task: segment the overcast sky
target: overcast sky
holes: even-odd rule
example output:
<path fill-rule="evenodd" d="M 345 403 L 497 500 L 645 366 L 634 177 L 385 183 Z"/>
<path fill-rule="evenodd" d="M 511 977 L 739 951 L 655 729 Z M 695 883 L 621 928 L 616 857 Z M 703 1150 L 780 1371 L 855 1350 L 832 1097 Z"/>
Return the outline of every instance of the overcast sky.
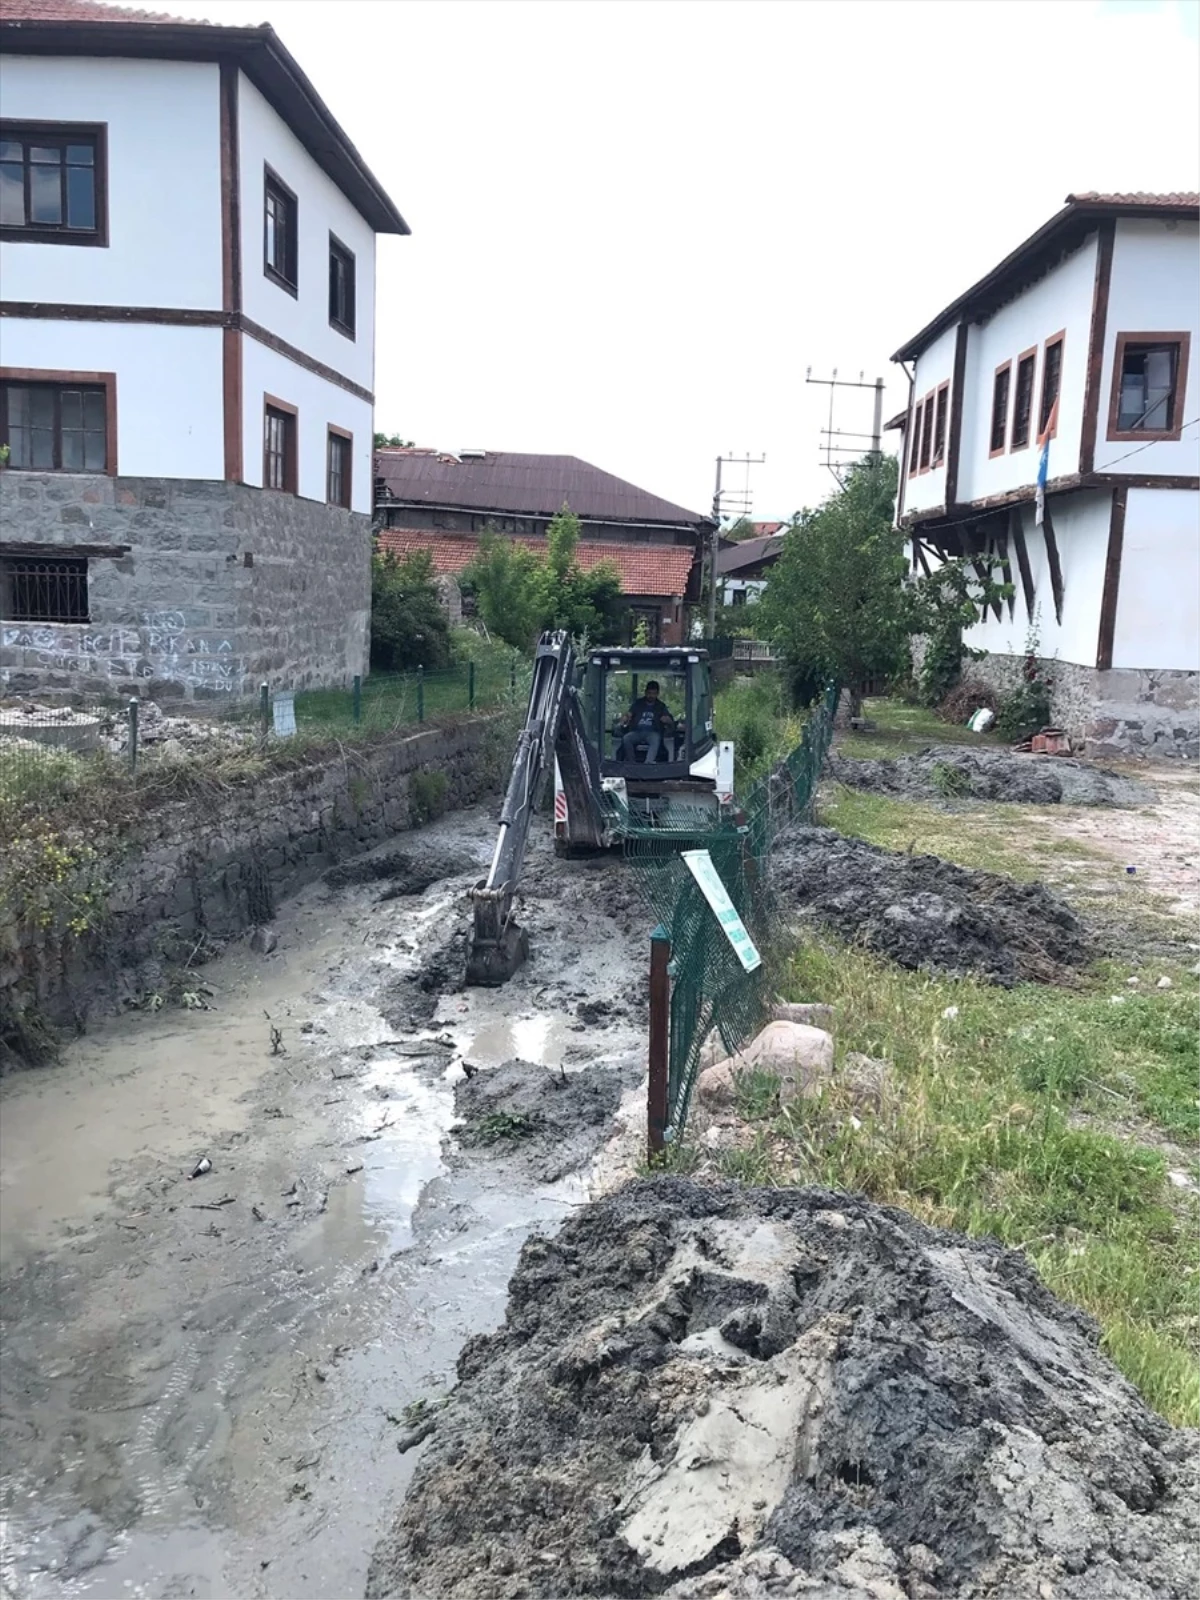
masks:
<path fill-rule="evenodd" d="M 832 481 L 818 459 L 829 391 L 805 386 L 804 376 L 886 377 L 885 418 L 906 403 L 906 385 L 889 353 L 1059 208 L 1067 192 L 1197 189 L 1200 166 L 1197 0 L 482 0 L 156 0 L 175 15 L 274 25 L 411 224 L 412 237 L 380 241 L 375 425 L 442 448 L 470 446 L 574 454 L 699 511 L 709 510 L 717 454 L 767 454 L 752 476 L 756 517 L 784 516 L 826 494 Z M 842 391 L 834 424 L 869 431 L 871 393 Z"/>

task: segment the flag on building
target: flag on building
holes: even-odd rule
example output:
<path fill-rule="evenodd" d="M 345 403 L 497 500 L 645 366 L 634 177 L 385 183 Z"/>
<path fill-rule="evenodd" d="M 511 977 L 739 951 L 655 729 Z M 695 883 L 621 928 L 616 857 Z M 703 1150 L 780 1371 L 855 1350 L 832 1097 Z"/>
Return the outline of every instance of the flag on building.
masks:
<path fill-rule="evenodd" d="M 1050 440 L 1056 429 L 1058 416 L 1058 399 L 1056 398 L 1052 406 L 1049 417 L 1039 436 L 1040 455 L 1036 483 L 1035 508 L 1035 526 L 1040 527 L 1044 521 L 1045 499 L 1045 492 L 1048 476 L 1048 465 Z"/>

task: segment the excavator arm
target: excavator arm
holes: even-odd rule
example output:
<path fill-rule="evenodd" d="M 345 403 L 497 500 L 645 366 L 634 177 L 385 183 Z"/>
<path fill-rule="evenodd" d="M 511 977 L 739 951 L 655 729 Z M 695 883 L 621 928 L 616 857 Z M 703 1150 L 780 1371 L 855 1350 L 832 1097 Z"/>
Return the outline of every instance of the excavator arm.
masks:
<path fill-rule="evenodd" d="M 501 811 L 498 837 L 488 877 L 473 891 L 473 924 L 468 946 L 467 983 L 495 987 L 509 980 L 528 954 L 528 934 L 513 921 L 513 900 L 520 879 L 532 818 L 540 807 L 550 769 L 557 758 L 575 825 L 598 845 L 602 838 L 599 771 L 594 751 L 586 738 L 576 685 L 576 658 L 567 633 L 544 633 L 536 649 L 529 701 Z"/>

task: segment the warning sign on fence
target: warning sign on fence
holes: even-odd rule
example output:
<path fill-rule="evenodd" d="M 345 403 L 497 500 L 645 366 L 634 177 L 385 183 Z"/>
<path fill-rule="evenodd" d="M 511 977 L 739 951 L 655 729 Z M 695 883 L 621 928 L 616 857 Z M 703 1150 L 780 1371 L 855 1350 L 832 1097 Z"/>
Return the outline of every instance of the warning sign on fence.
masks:
<path fill-rule="evenodd" d="M 748 972 L 756 970 L 761 964 L 761 958 L 714 865 L 709 852 L 703 848 L 681 852 L 682 858 L 695 879 L 744 968 Z"/>

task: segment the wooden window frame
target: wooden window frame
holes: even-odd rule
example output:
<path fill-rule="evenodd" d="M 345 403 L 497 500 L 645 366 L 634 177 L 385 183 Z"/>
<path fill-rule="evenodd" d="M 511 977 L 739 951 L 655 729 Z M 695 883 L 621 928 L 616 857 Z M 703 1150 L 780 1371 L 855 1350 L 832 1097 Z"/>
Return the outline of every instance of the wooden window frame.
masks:
<path fill-rule="evenodd" d="M 1065 367 L 1065 328 L 1046 339 L 1042 345 L 1041 379 L 1035 436 L 1040 444 L 1057 436 L 1057 419 L 1053 420 L 1052 426 L 1047 426 L 1053 418 L 1053 400 L 1049 409 L 1045 405 L 1049 350 L 1056 345 L 1060 347 L 1058 389 L 1054 399 L 1060 401 Z"/>
<path fill-rule="evenodd" d="M 329 320 L 330 326 L 353 343 L 356 339 L 357 307 L 356 256 L 331 230 L 329 234 L 330 295 Z M 340 256 L 348 266 L 347 278 L 350 319 L 348 324 L 334 315 L 332 304 L 332 280 L 334 258 Z"/>
<path fill-rule="evenodd" d="M 330 423 L 327 427 L 326 493 L 326 503 L 337 506 L 348 511 L 352 510 L 353 484 L 353 433 Z M 335 501 L 332 497 L 332 448 L 334 439 L 345 444 L 344 499 Z"/>
<path fill-rule="evenodd" d="M 296 195 L 269 165 L 264 163 L 263 216 L 263 252 L 264 274 L 269 280 L 294 297 L 298 299 L 299 253 L 298 200 Z M 290 280 L 273 265 L 268 254 L 267 204 L 271 189 L 276 190 L 289 206 L 293 276 Z"/>
<path fill-rule="evenodd" d="M 1011 397 L 1011 419 L 1008 434 L 1009 453 L 1017 453 L 1029 447 L 1037 434 L 1035 404 L 1037 393 L 1037 369 L 1038 345 L 1021 352 L 1016 359 L 1013 377 L 1010 381 Z M 1020 443 L 1016 443 L 1017 405 L 1020 388 L 1021 367 L 1028 361 L 1032 361 L 1033 367 L 1030 383 L 1028 426 L 1026 438 Z"/>
<path fill-rule="evenodd" d="M 1106 439 L 1113 442 L 1179 442 L 1184 422 L 1191 334 L 1185 330 L 1157 332 L 1122 332 L 1117 334 L 1113 361 L 1112 382 Z M 1129 344 L 1167 345 L 1173 343 L 1178 346 L 1174 411 L 1176 422 L 1170 430 L 1119 430 L 1117 426 L 1120 410 L 1121 377 L 1125 350 Z"/>
<path fill-rule="evenodd" d="M 919 470 L 922 475 L 930 470 L 930 461 L 932 449 L 934 400 L 935 390 L 929 390 L 922 403 L 923 409 L 923 424 L 921 433 Z"/>
<path fill-rule="evenodd" d="M 269 394 L 264 394 L 263 415 L 264 426 L 263 441 L 263 489 L 272 492 L 298 495 L 298 468 L 299 446 L 298 408 L 294 405 Z M 268 484 L 266 423 L 268 414 L 272 411 L 289 419 L 291 423 L 286 436 L 290 441 L 290 452 L 285 454 L 284 469 L 285 482 L 281 489 Z"/>
<path fill-rule="evenodd" d="M 24 120 L 16 118 L 0 119 L 0 138 L 22 138 L 26 135 L 42 136 L 49 140 L 62 143 L 92 141 L 95 149 L 95 202 L 96 224 L 93 230 L 72 230 L 67 227 L 0 225 L 0 241 L 107 248 L 109 244 L 108 215 L 108 127 L 107 123 Z"/>
<path fill-rule="evenodd" d="M 949 394 L 950 384 L 948 380 L 937 387 L 935 394 L 933 440 L 931 452 L 931 470 L 936 470 L 945 465 L 949 428 Z M 940 452 L 938 442 L 939 426 L 941 435 Z"/>
<path fill-rule="evenodd" d="M 989 430 L 989 459 L 994 459 L 1006 453 L 1010 433 L 1009 423 L 1013 391 L 1012 380 L 1012 363 L 1011 359 L 998 365 L 994 370 L 993 376 Z M 1003 437 L 998 447 L 995 442 L 997 416 L 996 403 L 997 385 L 1002 374 L 1007 374 L 1008 380 L 1005 391 L 1003 426 Z"/>
<path fill-rule="evenodd" d="M 908 473 L 909 477 L 917 476 L 919 469 L 920 439 L 921 441 L 924 402 L 920 401 L 914 406 L 912 421 L 912 433 L 910 445 Z"/>
<path fill-rule="evenodd" d="M 106 462 L 103 475 L 116 476 L 118 469 L 117 401 L 116 376 L 115 372 L 90 372 L 0 367 L 0 384 L 41 384 L 64 388 L 103 388 L 105 395 L 105 452 Z M 13 468 L 6 465 L 5 470 L 43 472 L 76 476 L 97 476 L 95 471 L 67 468 Z M 0 413 L 0 442 L 7 442 L 8 434 L 6 403 Z"/>

